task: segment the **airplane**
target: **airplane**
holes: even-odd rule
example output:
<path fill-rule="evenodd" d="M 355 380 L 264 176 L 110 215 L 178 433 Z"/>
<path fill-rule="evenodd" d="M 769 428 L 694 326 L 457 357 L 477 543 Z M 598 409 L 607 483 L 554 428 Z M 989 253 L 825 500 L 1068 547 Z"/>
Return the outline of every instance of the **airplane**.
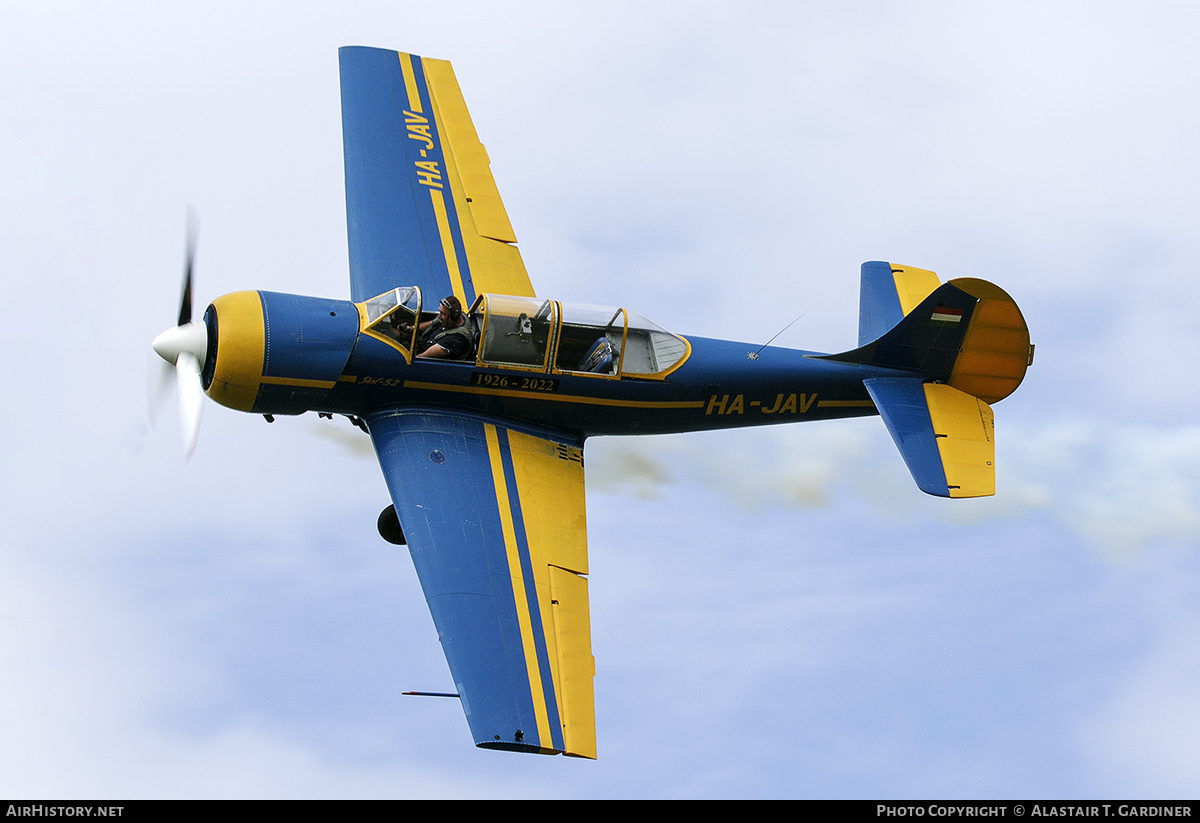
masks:
<path fill-rule="evenodd" d="M 177 372 L 186 451 L 195 445 L 203 394 L 231 409 L 263 415 L 343 414 L 370 435 L 392 503 L 378 518 L 382 537 L 408 547 L 477 747 L 596 758 L 584 489 L 584 442 L 593 436 L 658 434 L 880 415 L 920 491 L 952 499 L 994 494 L 994 404 L 1016 390 L 1033 358 L 1028 328 L 1014 300 L 998 286 L 972 277 L 941 283 L 931 271 L 874 261 L 861 266 L 858 348 L 829 354 L 677 334 L 624 307 L 586 305 L 537 296 L 450 63 L 378 48 L 348 47 L 339 50 L 350 273 L 349 301 L 249 290 L 217 297 L 198 320 L 192 318 L 192 248 L 189 244 L 178 324 L 157 337 L 152 346 Z M 435 309 L 472 350 L 458 359 L 424 357 Z"/>

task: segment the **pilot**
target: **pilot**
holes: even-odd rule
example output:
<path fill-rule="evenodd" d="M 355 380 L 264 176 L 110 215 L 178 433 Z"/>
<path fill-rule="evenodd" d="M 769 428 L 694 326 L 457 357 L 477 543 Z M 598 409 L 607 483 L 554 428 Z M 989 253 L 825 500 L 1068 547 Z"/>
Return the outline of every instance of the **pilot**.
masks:
<path fill-rule="evenodd" d="M 456 296 L 450 295 L 441 300 L 439 305 L 438 318 L 420 324 L 417 346 L 418 357 L 428 358 L 461 359 L 470 353 L 474 345 L 472 334 L 467 324 L 460 302 Z"/>

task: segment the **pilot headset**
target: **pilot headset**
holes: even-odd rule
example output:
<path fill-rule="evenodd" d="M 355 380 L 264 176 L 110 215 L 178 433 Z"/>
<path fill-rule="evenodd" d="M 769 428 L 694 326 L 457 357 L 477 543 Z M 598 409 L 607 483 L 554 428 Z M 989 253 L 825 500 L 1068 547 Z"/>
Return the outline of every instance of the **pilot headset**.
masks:
<path fill-rule="evenodd" d="M 462 317 L 462 311 L 456 304 L 458 300 L 452 300 L 449 296 L 441 300 L 439 305 L 447 309 L 451 320 L 456 321 Z"/>

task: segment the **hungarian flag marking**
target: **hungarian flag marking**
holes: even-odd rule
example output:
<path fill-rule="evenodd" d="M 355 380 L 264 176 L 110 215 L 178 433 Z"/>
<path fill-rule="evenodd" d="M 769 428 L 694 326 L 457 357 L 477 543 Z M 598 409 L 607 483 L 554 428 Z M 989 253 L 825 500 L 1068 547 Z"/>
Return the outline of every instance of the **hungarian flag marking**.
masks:
<path fill-rule="evenodd" d="M 963 310 L 950 308 L 935 308 L 930 319 L 931 323 L 942 325 L 954 325 L 962 321 Z"/>

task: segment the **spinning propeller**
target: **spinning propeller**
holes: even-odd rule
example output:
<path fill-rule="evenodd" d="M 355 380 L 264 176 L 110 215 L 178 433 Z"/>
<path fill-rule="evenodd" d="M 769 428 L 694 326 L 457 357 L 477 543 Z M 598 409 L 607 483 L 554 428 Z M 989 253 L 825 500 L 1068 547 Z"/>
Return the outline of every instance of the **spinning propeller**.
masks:
<path fill-rule="evenodd" d="M 167 364 L 174 366 L 177 386 L 185 453 L 189 457 L 194 449 L 198 435 L 203 401 L 203 389 L 201 379 L 201 369 L 207 355 L 208 331 L 203 319 L 192 321 L 192 285 L 196 238 L 196 220 L 194 214 L 189 213 L 183 287 L 177 325 L 159 334 L 152 343 L 153 349 Z"/>

